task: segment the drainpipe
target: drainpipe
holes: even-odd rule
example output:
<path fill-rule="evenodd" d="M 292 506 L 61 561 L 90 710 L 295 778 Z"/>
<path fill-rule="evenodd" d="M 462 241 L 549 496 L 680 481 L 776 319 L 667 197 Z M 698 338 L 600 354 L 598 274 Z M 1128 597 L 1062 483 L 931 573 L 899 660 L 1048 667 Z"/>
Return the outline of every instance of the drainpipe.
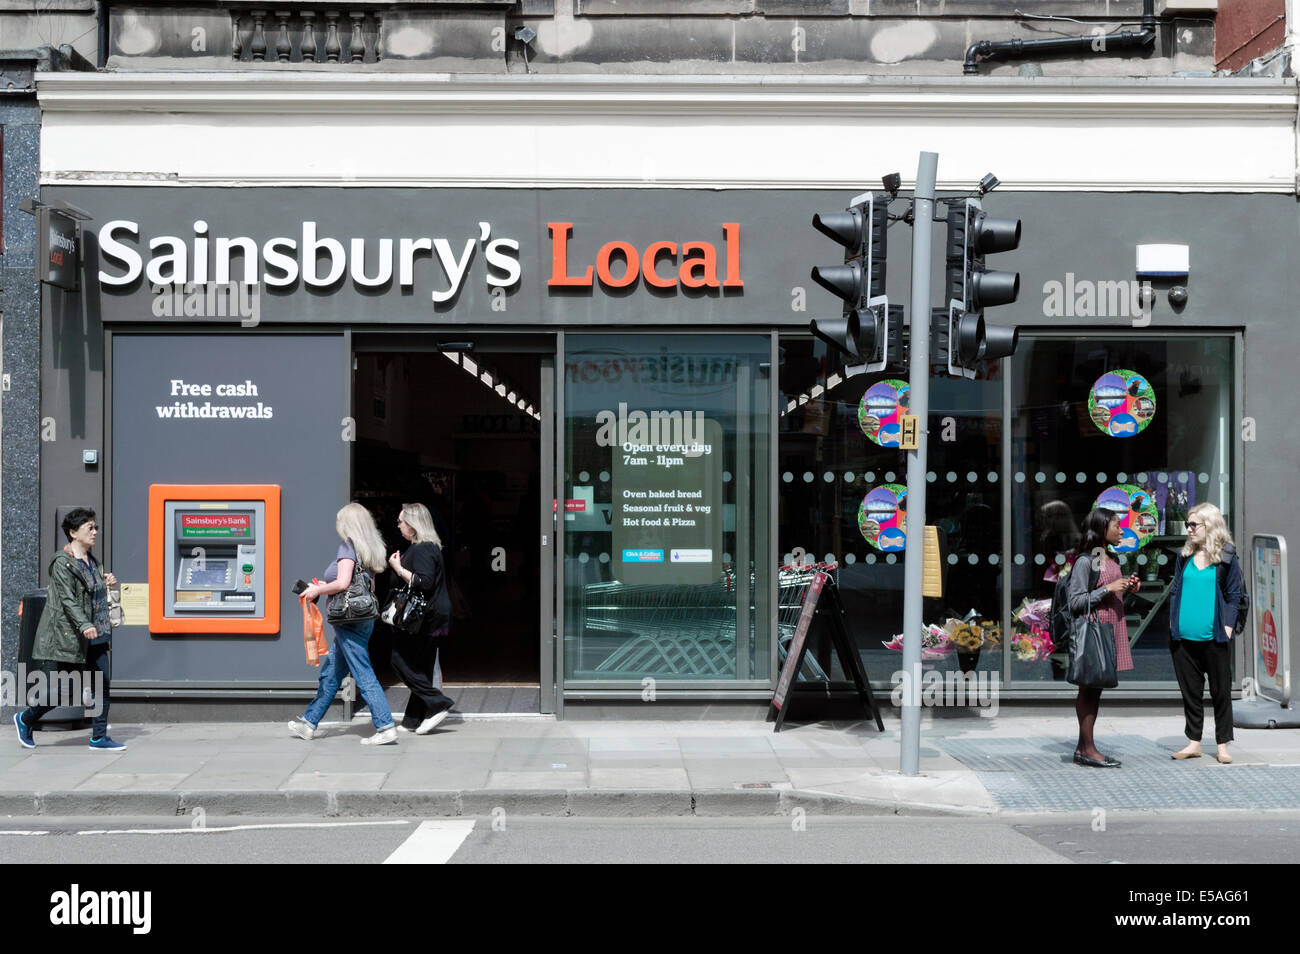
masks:
<path fill-rule="evenodd" d="M 97 67 L 101 70 L 105 68 L 108 56 L 109 28 L 109 3 L 105 0 L 101 0 L 96 5 L 96 14 L 98 31 L 97 50 Z"/>
<path fill-rule="evenodd" d="M 1286 19 L 1286 47 L 1289 52 L 1290 68 L 1293 83 L 1297 83 L 1297 90 L 1300 94 L 1300 80 L 1297 76 L 1297 70 L 1300 66 L 1300 0 L 1287 0 L 1285 9 Z M 1295 146 L 1294 154 L 1296 162 L 1294 182 L 1296 194 L 1300 197 L 1300 95 L 1298 95 Z"/>
<path fill-rule="evenodd" d="M 1143 47 L 1152 44 L 1156 37 L 1156 21 L 1154 13 L 1154 0 L 1144 0 L 1141 32 L 1124 31 L 1111 34 L 1029 40 L 979 41 L 968 48 L 963 66 L 963 75 L 978 75 L 979 60 L 1010 59 L 1042 53 L 1085 53 L 1089 51 L 1104 54 L 1117 50 Z M 1288 0 L 1288 6 L 1294 6 L 1297 0 Z"/>

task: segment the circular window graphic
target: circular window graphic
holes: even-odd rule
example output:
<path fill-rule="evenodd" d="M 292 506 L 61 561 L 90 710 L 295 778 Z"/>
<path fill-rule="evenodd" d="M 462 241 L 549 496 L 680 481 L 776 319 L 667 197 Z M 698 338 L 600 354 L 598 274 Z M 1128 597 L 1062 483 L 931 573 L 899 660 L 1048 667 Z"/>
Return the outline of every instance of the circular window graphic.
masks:
<path fill-rule="evenodd" d="M 1088 397 L 1088 413 L 1097 427 L 1112 437 L 1132 437 L 1144 430 L 1155 416 L 1156 403 L 1154 390 L 1146 376 L 1130 370 L 1120 369 L 1102 375 L 1094 384 Z"/>
<path fill-rule="evenodd" d="M 901 416 L 907 413 L 910 401 L 910 385 L 905 381 L 897 379 L 885 379 L 869 387 L 861 400 L 858 411 L 858 422 L 861 430 L 868 438 L 879 446 L 896 448 L 900 447 L 901 427 Z"/>
<path fill-rule="evenodd" d="M 1120 544 L 1112 548 L 1117 552 L 1123 553 L 1135 551 L 1145 546 L 1156 533 L 1158 524 L 1158 512 L 1151 494 L 1140 486 L 1132 484 L 1118 484 L 1106 489 L 1096 500 L 1094 507 L 1115 512 L 1121 518 L 1122 538 Z"/>
<path fill-rule="evenodd" d="M 883 552 L 899 552 L 905 548 L 906 536 L 906 485 L 890 483 L 877 487 L 870 491 L 862 503 L 858 516 L 859 530 L 870 545 Z"/>

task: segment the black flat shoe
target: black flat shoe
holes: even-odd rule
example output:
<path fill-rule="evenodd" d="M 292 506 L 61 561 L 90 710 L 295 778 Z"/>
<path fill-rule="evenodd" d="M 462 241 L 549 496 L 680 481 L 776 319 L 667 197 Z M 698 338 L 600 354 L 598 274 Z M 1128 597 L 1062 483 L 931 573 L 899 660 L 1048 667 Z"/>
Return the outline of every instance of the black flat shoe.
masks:
<path fill-rule="evenodd" d="M 1076 751 L 1074 755 L 1073 761 L 1077 764 L 1084 766 L 1102 768 L 1114 767 L 1119 768 L 1122 763 L 1118 760 L 1107 757 L 1100 761 L 1089 758 Z"/>

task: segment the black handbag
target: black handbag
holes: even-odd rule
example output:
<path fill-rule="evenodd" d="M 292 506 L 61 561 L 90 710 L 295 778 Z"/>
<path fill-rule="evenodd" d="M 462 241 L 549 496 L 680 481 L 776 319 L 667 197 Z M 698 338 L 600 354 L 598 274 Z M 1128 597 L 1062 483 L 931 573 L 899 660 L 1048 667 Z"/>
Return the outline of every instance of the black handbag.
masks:
<path fill-rule="evenodd" d="M 376 619 L 380 613 L 374 591 L 373 578 L 369 570 L 358 562 L 355 566 L 350 584 L 346 591 L 330 595 L 327 611 L 327 620 L 332 625 L 345 624 Z"/>
<path fill-rule="evenodd" d="M 420 633 L 424 627 L 431 609 L 431 602 L 425 594 L 407 585 L 393 594 L 380 617 L 384 621 L 400 632 L 415 635 Z"/>
<path fill-rule="evenodd" d="M 1075 618 L 1071 626 L 1067 682 L 1082 687 L 1106 689 L 1118 686 L 1117 661 L 1114 627 L 1110 624 L 1101 623 L 1095 612 L 1090 611 L 1087 615 Z"/>

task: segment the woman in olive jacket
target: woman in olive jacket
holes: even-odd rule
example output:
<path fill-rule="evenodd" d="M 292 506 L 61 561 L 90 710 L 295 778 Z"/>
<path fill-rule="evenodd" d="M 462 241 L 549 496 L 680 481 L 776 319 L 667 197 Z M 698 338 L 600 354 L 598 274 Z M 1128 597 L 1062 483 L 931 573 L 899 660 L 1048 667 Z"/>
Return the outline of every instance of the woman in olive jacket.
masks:
<path fill-rule="evenodd" d="M 1232 637 L 1244 620 L 1238 619 L 1244 584 L 1242 570 L 1222 513 L 1213 504 L 1203 503 L 1191 508 L 1187 520 L 1188 540 L 1177 559 L 1170 594 L 1171 653 L 1184 704 L 1186 747 L 1171 756 L 1178 760 L 1200 757 L 1203 725 L 1203 694 L 1207 676 L 1214 709 L 1218 762 L 1226 764 L 1232 761 L 1227 745 L 1234 738 L 1231 696 Z"/>
<path fill-rule="evenodd" d="M 76 681 L 55 680 L 54 673 L 84 670 L 97 676 L 89 748 L 119 752 L 126 747 L 107 736 L 111 630 L 107 590 L 118 582 L 112 573 L 103 573 L 91 551 L 98 534 L 94 510 L 76 507 L 66 515 L 61 525 L 69 544 L 54 555 L 49 567 L 50 580 L 47 601 L 35 634 L 32 657 L 41 661 L 50 683 L 65 685 Z M 34 734 L 41 718 L 59 705 L 80 705 L 83 699 L 63 700 L 48 698 L 43 704 L 32 706 L 14 716 L 20 744 L 28 748 L 35 747 Z"/>
<path fill-rule="evenodd" d="M 430 611 L 419 633 L 411 634 L 395 631 L 391 661 L 394 669 L 411 692 L 399 729 L 426 735 L 446 718 L 454 703 L 434 682 L 440 638 L 448 633 L 451 615 L 441 543 L 428 510 L 423 504 L 404 504 L 397 521 L 402 537 L 413 544 L 403 554 L 393 553 L 388 561 L 395 574 L 414 590 L 424 594 L 429 601 Z"/>

